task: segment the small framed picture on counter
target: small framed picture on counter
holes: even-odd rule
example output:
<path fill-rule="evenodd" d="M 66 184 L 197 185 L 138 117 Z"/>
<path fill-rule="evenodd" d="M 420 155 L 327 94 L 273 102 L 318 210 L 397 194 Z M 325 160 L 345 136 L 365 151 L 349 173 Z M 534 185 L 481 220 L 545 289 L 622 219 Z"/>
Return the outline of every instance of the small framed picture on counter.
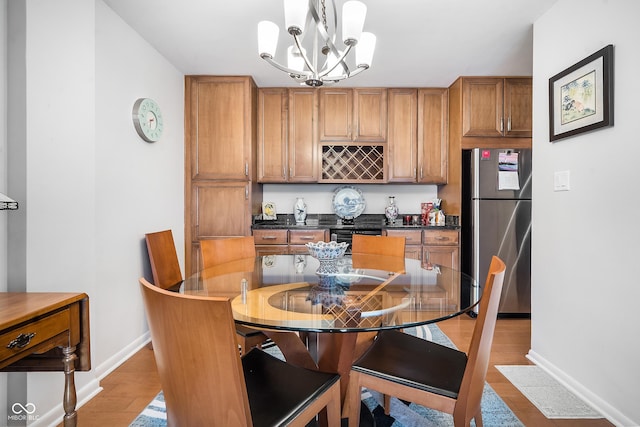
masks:
<path fill-rule="evenodd" d="M 262 212 L 263 220 L 276 220 L 277 218 L 276 208 L 275 203 L 271 202 L 263 202 L 262 205 Z"/>

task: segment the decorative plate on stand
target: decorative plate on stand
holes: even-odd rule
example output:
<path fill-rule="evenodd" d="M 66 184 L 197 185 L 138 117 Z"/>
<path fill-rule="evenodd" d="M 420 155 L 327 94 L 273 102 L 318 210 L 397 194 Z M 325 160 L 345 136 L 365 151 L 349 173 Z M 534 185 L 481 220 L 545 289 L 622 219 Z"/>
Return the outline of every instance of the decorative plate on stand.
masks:
<path fill-rule="evenodd" d="M 337 189 L 334 194 L 332 204 L 336 215 L 343 219 L 353 219 L 362 214 L 365 208 L 365 201 L 361 191 L 355 187 L 351 186 L 342 186 Z"/>

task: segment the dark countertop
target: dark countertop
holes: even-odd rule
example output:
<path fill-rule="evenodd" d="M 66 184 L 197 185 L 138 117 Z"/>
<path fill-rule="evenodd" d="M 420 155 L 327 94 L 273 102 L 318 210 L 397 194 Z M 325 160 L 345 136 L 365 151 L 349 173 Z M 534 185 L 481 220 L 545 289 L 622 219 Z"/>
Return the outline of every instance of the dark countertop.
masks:
<path fill-rule="evenodd" d="M 278 214 L 276 220 L 263 220 L 259 217 L 255 218 L 252 225 L 252 229 L 318 229 L 322 228 L 339 229 L 402 229 L 411 230 L 434 229 L 447 229 L 456 230 L 460 229 L 460 225 L 445 225 L 441 226 L 429 225 L 425 226 L 421 225 L 407 225 L 403 224 L 401 219 L 404 214 L 399 216 L 393 224 L 387 224 L 384 215 L 374 215 L 368 214 L 362 215 L 354 219 L 352 223 L 344 224 L 340 218 L 332 214 L 327 214 L 309 215 L 304 225 L 300 224 L 296 224 L 293 214 Z"/>

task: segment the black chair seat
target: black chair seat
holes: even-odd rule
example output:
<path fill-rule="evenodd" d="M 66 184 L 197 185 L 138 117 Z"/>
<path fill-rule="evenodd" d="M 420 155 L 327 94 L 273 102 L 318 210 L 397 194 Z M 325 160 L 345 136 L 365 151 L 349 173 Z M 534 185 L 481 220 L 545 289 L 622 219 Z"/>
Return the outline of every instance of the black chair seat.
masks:
<path fill-rule="evenodd" d="M 295 419 L 298 413 L 340 379 L 339 375 L 310 370 L 290 365 L 259 349 L 254 348 L 242 357 L 242 362 L 250 408 L 254 427 L 284 425 Z"/>
<path fill-rule="evenodd" d="M 467 355 L 463 352 L 395 330 L 386 330 L 380 332 L 369 350 L 358 360 L 354 363 L 352 370 L 360 372 L 415 388 L 453 398 L 457 398 L 462 379 L 467 362 Z"/>
<path fill-rule="evenodd" d="M 236 323 L 236 332 L 242 336 L 245 337 L 257 336 L 263 333 L 260 330 Z"/>

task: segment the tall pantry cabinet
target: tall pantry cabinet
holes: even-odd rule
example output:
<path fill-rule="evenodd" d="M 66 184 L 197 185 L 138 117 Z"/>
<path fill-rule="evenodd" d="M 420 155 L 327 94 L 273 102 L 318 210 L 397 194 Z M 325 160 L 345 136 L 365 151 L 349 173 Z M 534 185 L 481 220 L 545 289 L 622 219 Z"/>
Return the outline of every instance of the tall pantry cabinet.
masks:
<path fill-rule="evenodd" d="M 252 215 L 261 212 L 262 188 L 257 182 L 256 173 L 257 86 L 250 76 L 185 76 L 185 212 L 186 276 L 200 269 L 199 240 L 251 235 Z"/>

